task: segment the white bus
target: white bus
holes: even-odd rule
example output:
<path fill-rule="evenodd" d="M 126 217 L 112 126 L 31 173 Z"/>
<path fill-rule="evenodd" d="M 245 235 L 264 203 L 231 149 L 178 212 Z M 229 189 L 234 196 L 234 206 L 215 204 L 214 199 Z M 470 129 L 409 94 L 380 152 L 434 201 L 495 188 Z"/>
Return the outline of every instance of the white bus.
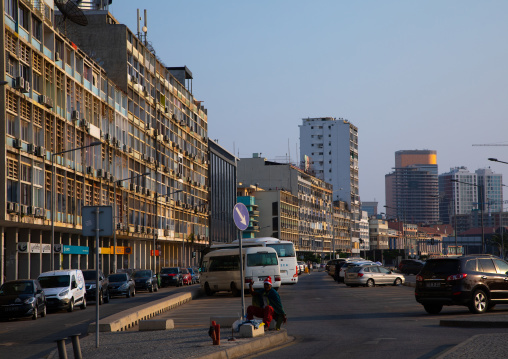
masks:
<path fill-rule="evenodd" d="M 281 240 L 271 237 L 264 237 L 260 238 L 252 238 L 242 239 L 242 248 L 264 246 L 274 248 L 276 251 L 279 259 L 282 284 L 294 284 L 298 283 L 298 274 L 296 253 L 293 242 Z M 211 246 L 210 249 L 215 250 L 215 249 L 238 248 L 239 244 L 239 240 L 236 240 L 231 243 L 223 244 L 216 244 Z"/>

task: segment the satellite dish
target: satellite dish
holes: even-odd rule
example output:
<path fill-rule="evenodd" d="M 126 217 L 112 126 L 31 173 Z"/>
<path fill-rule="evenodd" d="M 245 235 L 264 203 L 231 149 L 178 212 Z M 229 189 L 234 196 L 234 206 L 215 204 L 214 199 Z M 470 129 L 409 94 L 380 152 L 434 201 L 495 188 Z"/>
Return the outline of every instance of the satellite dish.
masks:
<path fill-rule="evenodd" d="M 82 10 L 78 6 L 76 3 L 71 0 L 54 0 L 55 4 L 63 15 L 65 20 L 67 18 L 73 22 L 79 25 L 84 26 L 88 25 L 88 21 Z"/>

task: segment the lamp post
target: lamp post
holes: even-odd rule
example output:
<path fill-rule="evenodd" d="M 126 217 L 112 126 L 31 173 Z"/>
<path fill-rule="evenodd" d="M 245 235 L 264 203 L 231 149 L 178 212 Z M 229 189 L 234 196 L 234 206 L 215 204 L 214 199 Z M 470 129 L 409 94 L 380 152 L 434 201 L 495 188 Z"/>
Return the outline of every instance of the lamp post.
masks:
<path fill-rule="evenodd" d="M 117 216 L 116 211 L 117 213 L 116 205 L 117 201 L 116 199 L 117 185 L 124 181 L 129 180 L 140 177 L 145 176 L 150 174 L 150 172 L 144 172 L 146 173 L 136 175 L 126 178 L 119 180 L 115 180 L 114 183 L 114 188 L 113 217 L 113 237 L 114 253 L 113 262 L 114 260 L 113 266 L 113 270 L 116 274 L 117 266 L 117 245 L 116 236 Z"/>
<path fill-rule="evenodd" d="M 482 230 L 481 237 L 482 243 L 481 254 L 485 254 L 485 241 L 484 228 L 483 209 L 484 201 L 483 199 L 484 195 L 483 191 L 484 191 L 483 185 L 480 185 L 467 182 L 460 181 L 456 179 L 450 179 L 450 181 L 476 187 L 479 188 L 480 196 L 481 194 L 481 199 L 479 199 L 479 203 L 481 220 L 481 232 Z"/>
<path fill-rule="evenodd" d="M 50 205 L 51 213 L 51 248 L 50 267 L 53 272 L 55 270 L 54 265 L 54 259 L 55 231 L 55 227 L 54 223 L 55 219 L 55 193 L 54 189 L 55 183 L 55 167 L 54 162 L 55 156 L 95 146 L 103 144 L 99 141 L 91 143 L 88 145 L 59 152 L 52 153 L 51 156 L 52 175 L 51 188 L 51 207 Z"/>

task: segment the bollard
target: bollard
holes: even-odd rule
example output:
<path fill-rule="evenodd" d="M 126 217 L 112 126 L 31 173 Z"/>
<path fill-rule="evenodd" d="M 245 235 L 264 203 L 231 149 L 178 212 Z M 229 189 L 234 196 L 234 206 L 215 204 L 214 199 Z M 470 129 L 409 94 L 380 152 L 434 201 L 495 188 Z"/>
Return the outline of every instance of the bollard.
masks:
<path fill-rule="evenodd" d="M 216 345 L 220 345 L 220 324 L 217 324 L 215 328 L 216 334 L 216 343 L 217 341 Z"/>
<path fill-rule="evenodd" d="M 65 344 L 65 340 L 68 338 L 63 338 L 56 341 L 60 359 L 67 359 L 67 354 Z"/>
<path fill-rule="evenodd" d="M 79 338 L 80 334 L 70 335 L 72 343 L 74 355 L 74 359 L 82 359 L 82 355 L 81 351 Z"/>

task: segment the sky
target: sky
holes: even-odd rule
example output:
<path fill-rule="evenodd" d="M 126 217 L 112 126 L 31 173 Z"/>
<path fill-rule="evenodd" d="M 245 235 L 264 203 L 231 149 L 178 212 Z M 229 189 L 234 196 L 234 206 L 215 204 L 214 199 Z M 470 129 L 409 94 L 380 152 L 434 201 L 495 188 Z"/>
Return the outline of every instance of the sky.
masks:
<path fill-rule="evenodd" d="M 158 56 L 166 66 L 187 66 L 193 74 L 193 95 L 208 109 L 208 136 L 241 159 L 257 153 L 270 160 L 297 162 L 299 154 L 299 126 L 306 117 L 331 117 L 347 119 L 358 128 L 360 197 L 362 201 L 378 201 L 381 208 L 385 203 L 385 175 L 393 170 L 395 152 L 399 150 L 436 150 L 439 173 L 444 173 L 457 166 L 465 166 L 471 171 L 488 167 L 508 179 L 508 165 L 487 161 L 490 156 L 508 162 L 508 20 L 508 1 L 437 0 L 415 1 L 365 0 L 361 1 L 323 0 L 310 1 L 290 0 L 224 1 L 219 0 L 157 1 L 114 0 L 108 9 L 118 21 L 137 32 L 136 9 L 147 10 L 148 29 L 147 36 Z"/>

